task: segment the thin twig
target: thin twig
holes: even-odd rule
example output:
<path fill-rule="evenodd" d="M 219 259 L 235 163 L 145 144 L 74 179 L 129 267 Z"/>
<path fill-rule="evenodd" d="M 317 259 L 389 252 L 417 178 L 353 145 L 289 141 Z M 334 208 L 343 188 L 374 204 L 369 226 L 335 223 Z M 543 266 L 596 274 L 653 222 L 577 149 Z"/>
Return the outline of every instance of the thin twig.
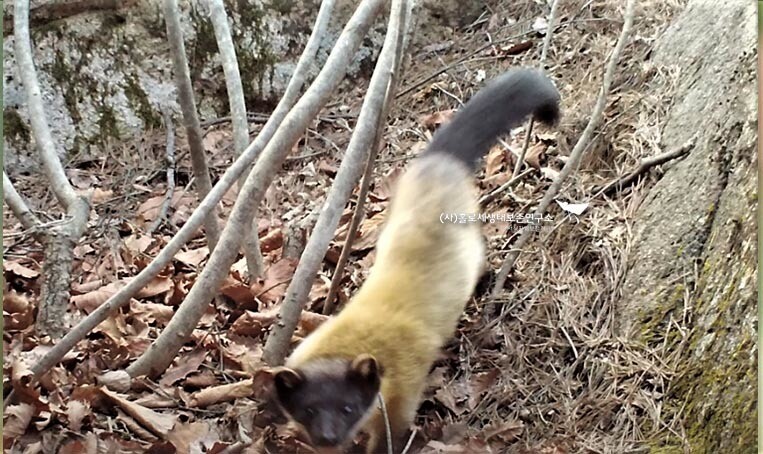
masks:
<path fill-rule="evenodd" d="M 3 196 L 6 203 L 13 213 L 15 217 L 19 220 L 24 228 L 31 231 L 33 230 L 37 230 L 42 224 L 38 217 L 30 210 L 20 195 L 15 189 L 11 181 L 5 171 L 3 171 Z"/>
<path fill-rule="evenodd" d="M 407 454 L 412 445 L 413 442 L 417 433 L 417 429 L 414 428 L 414 430 L 412 430 L 408 440 L 406 444 L 401 453 L 402 454 Z"/>
<path fill-rule="evenodd" d="M 166 131 L 166 146 L 165 157 L 167 185 L 167 190 L 159 214 L 147 231 L 149 234 L 155 231 L 167 217 L 172 198 L 173 198 L 175 186 L 175 140 L 174 127 L 169 109 L 163 109 L 163 115 Z"/>
<path fill-rule="evenodd" d="M 594 132 L 601 120 L 603 111 L 606 105 L 607 96 L 610 90 L 619 57 L 628 38 L 633 22 L 633 13 L 635 0 L 627 0 L 623 28 L 606 66 L 601 88 L 595 105 L 588 123 L 573 149 L 568 159 L 557 178 L 553 182 L 546 192 L 534 214 L 536 217 L 544 215 L 548 207 L 556 196 L 567 177 L 576 169 L 584 151 L 588 146 Z M 498 297 L 503 290 L 508 276 L 523 246 L 527 243 L 533 230 L 529 229 L 523 229 L 512 250 L 508 254 L 497 275 L 495 285 L 491 293 L 492 298 Z"/>
<path fill-rule="evenodd" d="M 386 437 L 387 445 L 387 454 L 393 454 L 392 437 L 391 433 L 391 429 L 388 415 L 385 403 L 383 396 L 381 392 L 379 392 L 378 397 L 381 412 L 384 420 Z"/>
<path fill-rule="evenodd" d="M 169 42 L 178 95 L 178 100 L 181 108 L 183 120 L 190 152 L 194 176 L 197 182 L 197 191 L 200 199 L 204 198 L 211 191 L 212 185 L 203 144 L 200 123 L 196 107 L 180 22 L 177 0 L 163 0 L 167 37 Z M 217 213 L 217 207 L 212 207 L 205 219 L 205 231 L 210 251 L 214 249 L 219 240 L 220 230 Z"/>
<path fill-rule="evenodd" d="M 249 143 L 248 122 L 244 95 L 237 58 L 230 31 L 226 11 L 222 0 L 209 0 L 210 18 L 213 25 L 225 77 L 231 113 L 234 149 L 237 156 L 243 152 Z M 248 275 L 250 281 L 262 275 L 264 266 L 259 242 L 257 217 L 253 216 L 245 230 L 244 249 Z M 239 180 L 238 187 L 242 187 L 249 172 L 245 172 Z"/>
<path fill-rule="evenodd" d="M 479 200 L 479 204 L 483 206 L 488 203 L 495 199 L 498 195 L 517 183 L 523 179 L 535 170 L 531 168 L 524 171 L 524 172 L 519 175 L 512 178 L 507 182 L 492 191 L 484 196 Z"/>
<path fill-rule="evenodd" d="M 514 178 L 518 176 L 524 164 L 525 157 L 527 152 L 532 135 L 534 124 L 534 118 L 531 117 L 528 123 L 524 141 L 523 146 L 517 160 L 515 167 L 513 171 L 512 176 Z"/>
<path fill-rule="evenodd" d="M 267 340 L 263 353 L 263 361 L 272 366 L 283 364 L 289 345 L 310 290 L 352 191 L 359 179 L 371 149 L 388 90 L 395 90 L 390 85 L 391 77 L 400 53 L 398 36 L 405 33 L 404 29 L 407 0 L 393 0 L 384 44 L 370 81 L 368 90 L 359 115 L 357 125 L 348 145 L 347 151 L 321 211 L 321 213 L 290 284 L 280 310 L 281 323 L 275 325 Z"/>
<path fill-rule="evenodd" d="M 362 221 L 365 214 L 365 202 L 373 174 L 374 165 L 378 154 L 378 143 L 375 143 L 368 158 L 362 179 L 358 195 L 356 207 L 348 229 L 344 244 L 335 268 L 327 295 L 324 302 L 324 306 L 322 312 L 325 315 L 331 315 L 334 311 L 336 304 L 335 300 L 344 272 L 343 272 L 352 249 L 352 245 L 357 235 L 359 226 Z"/>
<path fill-rule="evenodd" d="M 466 55 L 451 63 L 445 66 L 444 66 L 425 77 L 405 88 L 396 94 L 395 99 L 399 98 L 419 88 L 440 75 L 467 61 L 475 55 L 491 47 L 510 41 L 522 38 L 535 33 L 535 31 L 529 31 L 488 43 L 470 52 Z"/>
<path fill-rule="evenodd" d="M 547 26 L 547 32 L 545 36 L 539 63 L 542 69 L 545 67 L 545 62 L 553 33 L 555 25 L 558 7 L 560 0 L 554 0 L 549 15 Z M 524 142 L 521 152 L 514 169 L 513 173 L 513 177 L 517 177 L 521 171 L 531 138 L 534 126 L 534 118 L 531 117 L 528 124 Z"/>
<path fill-rule="evenodd" d="M 383 0 L 364 0 L 358 7 L 335 44 L 323 68 L 313 83 L 290 111 L 257 160 L 255 166 L 238 195 L 219 243 L 191 290 L 165 329 L 148 350 L 126 370 L 133 377 L 143 375 L 157 376 L 167 368 L 183 344 L 187 342 L 210 301 L 214 296 L 235 259 L 242 240 L 241 232 L 254 210 L 259 204 L 285 158 L 342 80 L 351 61 L 373 21 L 383 4 Z"/>
<path fill-rule="evenodd" d="M 631 184 L 642 175 L 648 172 L 652 167 L 661 165 L 671 160 L 676 159 L 685 155 L 695 146 L 696 135 L 677 148 L 655 156 L 643 159 L 639 163 L 636 169 L 624 176 L 616 180 L 609 183 L 593 195 L 593 199 L 603 194 L 608 196 L 614 193 L 622 190 L 627 186 Z"/>
<path fill-rule="evenodd" d="M 151 263 L 122 288 L 72 329 L 60 340 L 35 364 L 30 367 L 36 379 L 56 364 L 81 340 L 112 313 L 128 303 L 135 294 L 152 280 L 165 267 L 187 242 L 191 240 L 198 228 L 202 226 L 207 214 L 212 207 L 216 206 L 249 165 L 260 153 L 273 136 L 298 98 L 321 42 L 325 35 L 334 5 L 334 0 L 323 0 L 310 37 L 283 96 L 258 136 L 225 172 L 209 194 L 203 199 L 185 223 Z M 11 400 L 6 398 L 5 405 Z"/>

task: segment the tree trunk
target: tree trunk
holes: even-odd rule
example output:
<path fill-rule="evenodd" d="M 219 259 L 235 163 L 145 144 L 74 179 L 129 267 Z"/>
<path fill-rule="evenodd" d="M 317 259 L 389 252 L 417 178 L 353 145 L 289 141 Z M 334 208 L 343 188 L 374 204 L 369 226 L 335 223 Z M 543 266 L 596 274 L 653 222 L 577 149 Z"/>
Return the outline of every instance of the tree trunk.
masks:
<path fill-rule="evenodd" d="M 711 0 L 692 0 L 657 43 L 653 58 L 658 66 L 680 68 L 676 87 L 665 87 L 665 100 L 673 99 L 661 133 L 665 150 L 677 147 L 696 134 L 696 145 L 686 158 L 672 166 L 650 192 L 634 220 L 636 236 L 619 307 L 621 333 L 657 348 L 667 348 L 680 358 L 678 373 L 671 386 L 664 414 L 666 419 L 680 418 L 686 431 L 684 440 L 660 440 L 660 452 L 727 453 L 755 452 L 756 440 L 757 326 L 756 303 L 756 214 L 757 204 L 756 165 L 756 6 L 752 1 L 736 0 L 719 3 Z"/>

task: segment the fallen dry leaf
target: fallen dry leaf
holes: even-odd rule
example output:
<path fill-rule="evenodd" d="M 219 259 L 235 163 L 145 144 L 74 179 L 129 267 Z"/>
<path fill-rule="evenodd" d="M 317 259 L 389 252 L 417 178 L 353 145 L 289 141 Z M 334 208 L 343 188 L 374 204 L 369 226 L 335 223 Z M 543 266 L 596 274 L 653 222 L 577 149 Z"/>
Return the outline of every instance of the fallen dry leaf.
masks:
<path fill-rule="evenodd" d="M 210 252 L 208 247 L 201 247 L 201 248 L 185 251 L 176 254 L 174 258 L 178 261 L 190 267 L 194 268 L 198 268 L 201 263 L 208 257 Z"/>
<path fill-rule="evenodd" d="M 81 283 L 73 283 L 71 288 L 73 293 L 78 294 L 82 294 L 90 292 L 98 289 L 103 286 L 103 281 L 100 279 L 96 279 Z"/>
<path fill-rule="evenodd" d="M 536 169 L 541 169 L 540 161 L 546 149 L 545 145 L 539 143 L 535 144 L 528 149 L 525 156 L 525 162 L 532 167 Z"/>
<path fill-rule="evenodd" d="M 254 296 L 249 286 L 229 275 L 225 279 L 222 284 L 219 291 L 222 294 L 234 301 L 239 307 L 250 307 L 254 302 Z"/>
<path fill-rule="evenodd" d="M 80 431 L 85 418 L 91 415 L 91 408 L 88 403 L 77 400 L 69 400 L 66 405 L 66 412 L 68 428 L 74 432 L 78 432 Z"/>
<path fill-rule="evenodd" d="M 99 188 L 94 188 L 92 194 L 91 203 L 98 204 L 106 202 L 110 200 L 114 195 L 114 191 L 109 189 L 110 190 L 106 190 Z"/>
<path fill-rule="evenodd" d="M 156 276 L 145 286 L 135 294 L 135 298 L 147 298 L 167 293 L 174 288 L 174 282 L 168 277 Z"/>
<path fill-rule="evenodd" d="M 4 293 L 3 298 L 4 329 L 10 331 L 24 330 L 34 323 L 34 306 L 26 295 L 20 294 L 13 290 L 10 290 Z"/>
<path fill-rule="evenodd" d="M 521 421 L 515 420 L 511 420 L 490 426 L 484 430 L 483 429 L 482 435 L 487 441 L 494 437 L 498 437 L 505 442 L 511 442 L 517 439 L 521 434 L 524 429 L 524 423 Z"/>
<path fill-rule="evenodd" d="M 159 214 L 165 199 L 165 195 L 159 195 L 150 198 L 141 203 L 137 209 L 136 213 L 136 217 L 144 222 L 149 222 L 154 220 Z"/>
<path fill-rule="evenodd" d="M 266 304 L 274 303 L 284 296 L 287 287 L 293 276 L 298 260 L 290 258 L 283 258 L 269 266 L 265 272 L 264 279 L 258 281 L 251 286 L 251 291 L 254 296 Z"/>
<path fill-rule="evenodd" d="M 189 354 L 182 355 L 177 358 L 175 362 L 176 364 L 168 369 L 163 375 L 160 381 L 160 385 L 167 387 L 184 378 L 190 374 L 197 371 L 200 366 L 204 361 L 206 357 L 206 351 L 200 349 L 194 351 Z"/>
<path fill-rule="evenodd" d="M 269 231 L 264 237 L 260 238 L 260 245 L 262 253 L 266 254 L 282 247 L 283 245 L 284 239 L 282 230 L 278 228 Z"/>
<path fill-rule="evenodd" d="M 4 271 L 12 273 L 17 276 L 27 279 L 32 279 L 36 278 L 40 275 L 39 271 L 29 268 L 18 261 L 14 260 L 3 260 L 3 267 Z"/>
<path fill-rule="evenodd" d="M 144 253 L 149 247 L 153 243 L 154 239 L 147 235 L 137 234 L 133 234 L 124 239 L 124 243 L 125 247 L 130 251 L 135 254 L 140 253 Z"/>
<path fill-rule="evenodd" d="M 260 341 L 249 337 L 229 335 L 229 343 L 221 348 L 224 358 L 228 361 L 236 365 L 238 369 L 246 373 L 253 373 L 262 367 L 262 345 Z"/>
<path fill-rule="evenodd" d="M 300 331 L 303 336 L 307 336 L 314 331 L 321 325 L 331 317 L 329 316 L 309 311 L 302 311 L 299 322 Z"/>
<path fill-rule="evenodd" d="M 84 440 L 79 439 L 66 441 L 58 450 L 58 454 L 97 454 L 99 441 L 97 437 L 94 433 L 90 432 L 86 435 Z"/>
<path fill-rule="evenodd" d="M 119 280 L 108 284 L 95 290 L 79 295 L 72 296 L 71 300 L 77 308 L 88 314 L 93 311 L 126 285 L 126 280 Z"/>
<path fill-rule="evenodd" d="M 253 392 L 253 379 L 247 379 L 242 381 L 204 389 L 192 394 L 189 405 L 198 408 L 204 408 L 214 404 L 251 396 Z"/>
<path fill-rule="evenodd" d="M 385 212 L 382 212 L 364 220 L 361 224 L 358 231 L 358 236 L 352 245 L 352 251 L 360 251 L 372 248 L 374 247 L 383 227 L 386 217 Z"/>
<path fill-rule="evenodd" d="M 175 313 L 173 307 L 165 304 L 155 303 L 148 301 L 141 301 L 133 300 L 130 304 L 131 309 L 130 313 L 133 317 L 138 318 L 149 324 L 156 323 L 160 325 L 166 325 Z"/>
<path fill-rule="evenodd" d="M 429 129 L 435 129 L 441 125 L 450 121 L 455 113 L 455 109 L 445 110 L 436 112 L 424 116 L 418 121 L 421 125 Z"/>
<path fill-rule="evenodd" d="M 486 372 L 482 372 L 475 375 L 470 379 L 468 386 L 469 390 L 468 396 L 468 405 L 470 409 L 475 409 L 482 395 L 483 394 L 494 386 L 500 374 L 500 370 L 496 368 Z"/>
<path fill-rule="evenodd" d="M 124 396 L 111 391 L 106 388 L 100 388 L 101 394 L 113 403 L 121 408 L 125 413 L 133 418 L 144 427 L 154 434 L 161 437 L 165 437 L 169 431 L 173 428 L 177 420 L 177 415 L 162 414 L 127 400 Z"/>
<path fill-rule="evenodd" d="M 519 43 L 511 45 L 505 46 L 500 47 L 500 55 L 515 55 L 523 52 L 532 48 L 534 41 L 524 41 Z"/>
<path fill-rule="evenodd" d="M 548 167 L 543 167 L 542 169 L 541 167 L 541 172 L 545 178 L 546 178 L 552 181 L 556 181 L 559 178 L 560 172 L 557 171 Z"/>
<path fill-rule="evenodd" d="M 3 436 L 4 440 L 13 440 L 23 435 L 31 422 L 36 411 L 33 405 L 25 403 L 21 403 L 16 405 L 9 405 L 4 411 Z"/>
<path fill-rule="evenodd" d="M 132 384 L 132 378 L 125 370 L 118 370 L 116 371 L 108 371 L 96 377 L 97 383 L 100 385 L 119 392 L 128 392 Z"/>
<path fill-rule="evenodd" d="M 207 452 L 207 450 L 198 445 L 198 441 L 205 438 L 209 432 L 209 424 L 202 422 L 193 422 L 191 423 L 179 423 L 167 434 L 167 439 L 175 447 L 177 454 L 184 454 Z M 191 449 L 192 445 L 196 445 L 193 450 Z"/>
<path fill-rule="evenodd" d="M 508 153 L 503 146 L 496 146 L 491 149 L 488 153 L 486 159 L 486 164 L 485 177 L 489 178 L 498 173 L 507 159 Z"/>

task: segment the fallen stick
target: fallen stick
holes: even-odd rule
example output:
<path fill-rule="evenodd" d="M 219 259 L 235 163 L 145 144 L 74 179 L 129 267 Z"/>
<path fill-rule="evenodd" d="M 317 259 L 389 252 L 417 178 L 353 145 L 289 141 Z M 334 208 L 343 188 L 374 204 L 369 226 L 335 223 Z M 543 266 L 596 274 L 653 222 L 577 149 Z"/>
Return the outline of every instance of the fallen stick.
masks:
<path fill-rule="evenodd" d="M 635 170 L 620 178 L 611 182 L 595 193 L 593 199 L 603 194 L 608 196 L 623 189 L 631 184 L 642 175 L 648 172 L 652 167 L 660 165 L 688 154 L 690 150 L 694 147 L 696 136 L 690 139 L 678 148 L 666 152 L 652 157 L 642 159 Z"/>

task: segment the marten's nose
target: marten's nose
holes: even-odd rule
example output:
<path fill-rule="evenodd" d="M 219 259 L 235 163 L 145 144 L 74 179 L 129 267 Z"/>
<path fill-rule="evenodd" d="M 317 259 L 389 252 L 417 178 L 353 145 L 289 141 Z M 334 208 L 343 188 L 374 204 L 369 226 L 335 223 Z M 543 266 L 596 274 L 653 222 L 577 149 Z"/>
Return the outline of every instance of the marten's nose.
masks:
<path fill-rule="evenodd" d="M 338 436 L 333 432 L 324 432 L 319 435 L 316 440 L 316 444 L 320 446 L 336 446 L 340 441 Z"/>

